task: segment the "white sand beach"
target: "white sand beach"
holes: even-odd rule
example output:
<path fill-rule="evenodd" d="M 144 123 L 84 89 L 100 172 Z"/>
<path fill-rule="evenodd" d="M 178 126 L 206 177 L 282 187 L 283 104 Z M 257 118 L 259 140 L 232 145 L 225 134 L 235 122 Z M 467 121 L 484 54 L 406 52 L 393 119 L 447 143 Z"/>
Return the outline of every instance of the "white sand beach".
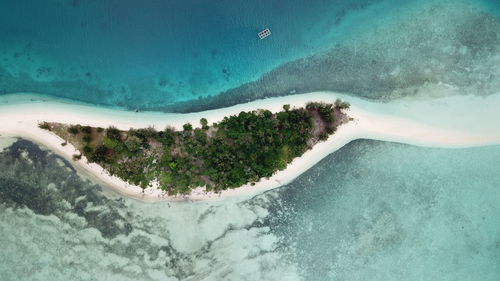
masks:
<path fill-rule="evenodd" d="M 336 93 L 326 92 L 313 93 L 266 99 L 215 110 L 185 114 L 178 114 L 154 112 L 134 112 L 59 101 L 29 94 L 4 95 L 0 97 L 0 138 L 18 137 L 27 139 L 46 147 L 74 164 L 77 169 L 97 183 L 112 188 L 121 194 L 146 201 L 167 200 L 186 200 L 191 201 L 216 200 L 228 197 L 242 199 L 248 198 L 262 192 L 287 184 L 328 155 L 353 140 L 362 138 L 398 142 L 422 146 L 455 148 L 496 144 L 500 144 L 500 118 L 498 110 L 500 106 L 500 93 L 489 97 L 455 96 L 421 100 L 406 98 L 388 103 L 376 103 Z M 140 187 L 131 185 L 105 172 L 99 165 L 87 162 L 84 158 L 78 161 L 72 161 L 72 155 L 76 153 L 75 148 L 70 144 L 62 146 L 63 140 L 51 132 L 38 128 L 38 124 L 43 121 L 106 127 L 113 125 L 120 129 L 141 128 L 152 126 L 160 130 L 169 125 L 181 129 L 183 124 L 189 122 L 198 127 L 201 117 L 208 118 L 209 124 L 222 120 L 224 116 L 257 109 L 268 109 L 274 112 L 281 110 L 284 103 L 300 108 L 310 101 L 334 102 L 337 97 L 351 103 L 351 107 L 346 113 L 354 120 L 342 126 L 327 141 L 319 143 L 300 157 L 295 159 L 285 170 L 278 172 L 269 179 L 262 179 L 254 186 L 247 185 L 219 193 L 205 192 L 203 188 L 197 188 L 191 194 L 179 196 L 168 196 L 162 190 L 155 188 L 148 188 L 143 191 Z"/>

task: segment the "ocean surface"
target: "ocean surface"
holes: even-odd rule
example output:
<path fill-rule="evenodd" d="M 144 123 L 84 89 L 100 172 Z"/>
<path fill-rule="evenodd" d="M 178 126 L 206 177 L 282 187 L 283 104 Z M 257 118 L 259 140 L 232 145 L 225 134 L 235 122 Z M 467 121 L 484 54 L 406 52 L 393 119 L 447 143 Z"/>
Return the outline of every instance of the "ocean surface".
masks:
<path fill-rule="evenodd" d="M 202 203 L 142 203 L 107 193 L 105 189 L 82 179 L 67 162 L 27 141 L 20 140 L 0 153 L 0 280 L 385 280 L 499 280 L 500 242 L 500 172 L 499 168 L 500 146 L 460 149 L 441 149 L 421 148 L 402 144 L 364 140 L 354 141 L 326 158 L 292 183 L 244 202 Z"/>
<path fill-rule="evenodd" d="M 375 99 L 389 99 L 411 95 L 429 95 L 420 88 L 438 88 L 442 94 L 463 94 L 488 95 L 500 88 L 500 2 L 493 0 L 254 0 L 181 1 L 167 0 L 86 0 L 2 0 L 0 6 L 0 93 L 30 92 L 114 107 L 171 111 L 195 111 L 226 106 L 258 98 L 324 90 L 330 90 Z M 257 32 L 270 27 L 272 35 L 264 40 L 258 40 Z"/>
<path fill-rule="evenodd" d="M 289 184 L 245 201 L 146 203 L 122 197 L 86 179 L 61 157 L 22 138 L 7 146 L 0 137 L 0 280 L 319 280 L 500 280 L 500 145 L 458 149 L 416 147 L 404 144 L 367 140 L 356 140 L 330 155 Z M 261 98 L 327 90 L 396 105 L 399 98 L 409 96 L 421 99 L 453 95 L 491 96 L 500 90 L 500 2 L 496 0 L 265 0 L 182 0 L 1 0 L 0 5 L 0 94 L 25 93 L 115 108 L 187 112 L 218 108 Z M 481 124 L 456 124 L 454 116 L 418 116 L 417 108 L 400 108 L 421 121 L 430 122 L 434 119 L 453 128 L 481 128 Z M 476 101 L 471 109 L 461 103 L 444 105 L 482 113 Z M 270 27 L 272 36 L 259 41 L 257 32 Z"/>

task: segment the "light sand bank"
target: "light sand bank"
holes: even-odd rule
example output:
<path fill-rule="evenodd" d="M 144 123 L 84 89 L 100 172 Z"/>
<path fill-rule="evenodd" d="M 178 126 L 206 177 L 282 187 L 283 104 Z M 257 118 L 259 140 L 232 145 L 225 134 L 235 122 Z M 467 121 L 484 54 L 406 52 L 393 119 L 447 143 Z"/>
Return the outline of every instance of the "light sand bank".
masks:
<path fill-rule="evenodd" d="M 76 167 L 97 182 L 113 188 L 121 194 L 144 200 L 196 200 L 217 199 L 229 197 L 242 199 L 288 183 L 317 163 L 326 156 L 353 140 L 363 138 L 398 142 L 431 147 L 466 147 L 500 143 L 500 114 L 497 109 L 500 108 L 500 94 L 484 98 L 465 96 L 424 100 L 404 99 L 386 104 L 370 102 L 352 97 L 334 93 L 319 92 L 261 100 L 226 108 L 187 114 L 172 114 L 153 112 L 142 112 L 138 113 L 84 105 L 58 102 L 50 99 L 44 100 L 28 94 L 22 95 L 17 94 L 0 97 L 0 137 L 22 137 L 47 147 L 75 164 Z M 169 197 L 159 189 L 149 188 L 143 192 L 141 188 L 130 185 L 115 177 L 108 175 L 98 164 L 88 164 L 85 159 L 76 162 L 71 160 L 76 151 L 72 145 L 60 146 L 64 140 L 49 132 L 38 128 L 38 123 L 44 121 L 105 127 L 113 125 L 121 129 L 138 128 L 152 126 L 160 130 L 168 125 L 181 129 L 183 124 L 189 122 L 198 127 L 200 118 L 205 117 L 210 123 L 220 121 L 225 116 L 261 108 L 277 112 L 286 104 L 302 108 L 308 101 L 319 101 L 332 102 L 337 98 L 341 98 L 351 103 L 351 109 L 346 113 L 355 120 L 339 127 L 337 132 L 326 141 L 316 145 L 301 157 L 297 158 L 284 170 L 278 172 L 269 179 L 263 179 L 254 186 L 247 185 L 217 194 L 204 192 L 201 188 L 194 190 L 190 195 Z"/>

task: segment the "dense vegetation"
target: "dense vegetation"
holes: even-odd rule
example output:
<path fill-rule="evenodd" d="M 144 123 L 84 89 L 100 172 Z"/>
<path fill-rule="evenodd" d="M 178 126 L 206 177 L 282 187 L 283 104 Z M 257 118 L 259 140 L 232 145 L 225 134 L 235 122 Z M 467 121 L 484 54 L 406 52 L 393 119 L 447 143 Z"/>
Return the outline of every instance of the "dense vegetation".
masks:
<path fill-rule="evenodd" d="M 256 182 L 265 177 L 269 177 L 279 170 L 283 169 L 296 157 L 300 156 L 317 142 L 325 139 L 336 130 L 338 126 L 349 119 L 340 111 L 350 105 L 339 100 L 334 104 L 310 103 L 304 108 L 292 108 L 288 105 L 283 106 L 283 111 L 276 113 L 265 110 L 246 112 L 224 118 L 221 122 L 208 126 L 208 122 L 204 117 L 200 121 L 201 127 L 195 128 L 189 123 L 185 124 L 181 132 L 169 127 L 161 131 L 150 128 L 122 131 L 112 127 L 106 129 L 75 125 L 65 125 L 57 123 L 41 123 L 39 127 L 52 131 L 76 146 L 88 160 L 99 164 L 112 174 L 130 183 L 144 188 L 156 184 L 170 194 L 185 193 L 198 186 L 205 186 L 207 190 L 217 191 Z M 81 155 L 74 155 L 75 160 L 81 159 Z"/>

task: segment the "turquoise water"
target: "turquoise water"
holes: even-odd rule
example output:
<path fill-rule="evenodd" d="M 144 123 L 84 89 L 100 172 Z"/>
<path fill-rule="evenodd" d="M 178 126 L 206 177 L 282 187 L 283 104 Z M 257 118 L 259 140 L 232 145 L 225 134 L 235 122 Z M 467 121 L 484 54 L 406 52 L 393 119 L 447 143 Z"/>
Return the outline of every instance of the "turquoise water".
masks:
<path fill-rule="evenodd" d="M 156 1 L 108 0 L 104 1 L 54 0 L 47 1 L 7 0 L 0 4 L 0 93 L 31 92 L 109 106 L 174 111 L 192 111 L 225 106 L 264 97 L 323 90 L 338 91 L 374 99 L 387 99 L 426 93 L 420 87 L 446 85 L 455 94 L 489 95 L 500 87 L 499 61 L 500 43 L 500 2 L 492 0 L 389 0 L 239 1 Z M 268 26 L 274 34 L 265 40 L 257 39 L 256 33 Z"/>
<path fill-rule="evenodd" d="M 284 255 L 299 264 L 305 280 L 499 280 L 500 270 L 497 265 L 500 260 L 499 190 L 500 186 L 499 146 L 455 150 L 420 148 L 401 144 L 359 140 L 352 143 L 327 158 L 289 186 L 280 190 L 277 199 L 280 203 L 280 209 L 270 214 L 272 229 L 281 238 L 280 243 L 286 250 Z"/>
<path fill-rule="evenodd" d="M 500 280 L 500 168 L 500 146 L 459 149 L 435 149 L 367 140 L 354 141 L 326 158 L 290 184 L 243 202 L 172 202 L 146 203 L 124 198 L 82 177 L 68 162 L 30 142 L 21 139 L 0 154 L 0 280 L 392 280 Z M 187 1 L 0 0 L 0 94 L 31 92 L 44 97 L 84 102 L 101 106 L 187 112 L 222 107 L 260 98 L 323 90 L 337 91 L 382 102 L 408 96 L 423 98 L 446 95 L 492 95 L 500 89 L 500 1 L 490 0 L 352 0 Z M 419 116 L 411 106 L 404 105 L 397 113 L 409 111 L 415 119 L 461 129 L 478 130 L 483 127 L 470 121 L 454 125 L 459 119 L 441 114 Z M 265 40 L 258 40 L 255 33 L 268 26 L 274 34 Z M 442 106 L 468 110 L 466 105 L 451 102 Z M 484 118 L 477 100 L 473 101 L 479 117 Z M 498 118 L 489 110 L 489 123 Z"/>
<path fill-rule="evenodd" d="M 81 179 L 68 163 L 28 142 L 20 141 L 0 154 L 0 203 L 1 280 L 314 280 L 498 280 L 500 256 L 500 199 L 499 146 L 463 149 L 433 149 L 386 142 L 360 140 L 351 143 L 328 157 L 290 184 L 241 203 L 165 203 L 145 204 L 101 191 L 100 187 Z"/>
<path fill-rule="evenodd" d="M 185 1 L 118 1 L 114 0 L 98 1 L 41 1 L 2 1 L 0 8 L 0 53 L 3 58 L 1 64 L 4 92 L 33 92 L 116 106 L 128 106 L 166 104 L 181 100 L 195 100 L 199 97 L 214 95 L 252 80 L 282 63 L 326 49 L 342 34 L 330 34 L 329 25 L 339 25 L 351 13 L 355 13 L 378 2 L 373 0 L 351 1 L 333 1 L 317 0 L 305 2 L 296 0 L 288 1 L 236 1 L 232 0 L 214 1 L 189 0 Z M 274 34 L 266 40 L 258 40 L 257 33 L 265 28 L 270 28 Z"/>

